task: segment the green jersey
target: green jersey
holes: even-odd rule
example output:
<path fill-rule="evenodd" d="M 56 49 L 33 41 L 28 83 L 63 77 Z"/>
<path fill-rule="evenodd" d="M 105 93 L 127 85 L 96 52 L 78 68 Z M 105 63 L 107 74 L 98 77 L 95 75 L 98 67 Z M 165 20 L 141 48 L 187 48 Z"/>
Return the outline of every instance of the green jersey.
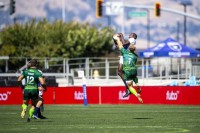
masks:
<path fill-rule="evenodd" d="M 136 83 L 138 83 L 137 72 L 136 61 L 137 63 L 137 56 L 136 54 L 124 49 L 125 48 L 121 48 L 120 51 L 123 57 L 123 69 L 124 77 L 125 81 L 129 81 L 133 80 Z"/>
<path fill-rule="evenodd" d="M 25 91 L 27 89 L 31 90 L 36 89 L 37 91 L 38 87 L 38 82 L 40 77 L 42 77 L 42 75 L 38 70 L 34 68 L 29 68 L 31 69 L 28 69 L 24 71 L 23 71 L 22 75 L 24 76 L 26 82 L 25 85 Z"/>
<path fill-rule="evenodd" d="M 136 69 L 137 57 L 137 55 L 136 54 L 124 49 L 125 48 L 121 48 L 120 51 L 123 57 L 123 70 L 129 70 Z"/>

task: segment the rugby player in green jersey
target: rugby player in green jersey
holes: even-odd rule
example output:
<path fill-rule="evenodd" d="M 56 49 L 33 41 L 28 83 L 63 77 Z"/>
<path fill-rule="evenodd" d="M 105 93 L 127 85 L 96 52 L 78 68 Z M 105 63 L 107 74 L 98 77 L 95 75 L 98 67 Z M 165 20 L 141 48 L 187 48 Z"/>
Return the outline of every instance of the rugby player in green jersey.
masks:
<path fill-rule="evenodd" d="M 125 49 L 126 50 L 128 49 L 130 45 L 136 45 L 137 34 L 133 33 L 132 32 L 129 36 L 129 39 L 127 40 L 125 40 L 122 33 L 117 33 L 120 37 L 120 41 L 122 42 L 123 46 Z M 120 56 L 120 59 L 118 67 L 118 75 L 120 76 L 124 83 L 126 88 L 126 94 L 122 97 L 127 97 L 130 93 L 129 89 L 124 79 L 124 75 L 122 70 L 123 60 L 123 56 Z M 138 83 L 136 83 L 138 93 L 141 93 L 141 89 Z M 117 45 L 117 41 L 115 36 L 113 36 L 113 40 L 115 45 Z M 136 53 L 135 55 L 137 56 Z"/>
<path fill-rule="evenodd" d="M 121 41 L 120 36 L 119 34 L 115 34 L 117 35 L 113 35 L 115 36 L 115 40 L 117 41 L 117 45 L 116 45 L 120 51 L 120 52 L 123 57 L 123 63 L 122 70 L 123 68 L 124 80 L 126 81 L 126 85 L 127 84 L 130 91 L 130 92 L 136 96 L 140 102 L 141 103 L 143 103 L 143 101 L 140 94 L 138 93 L 137 92 L 132 86 L 133 82 L 134 81 L 136 85 L 138 84 L 137 71 L 136 63 L 137 61 L 137 56 L 134 52 L 136 47 L 132 44 L 129 45 L 128 50 L 125 50 Z"/>
<path fill-rule="evenodd" d="M 122 70 L 123 60 L 123 56 L 119 56 L 120 60 L 119 59 L 118 71 L 117 69 L 118 73 L 118 74 L 122 80 L 126 88 L 126 94 L 122 97 L 127 97 L 130 93 L 129 89 L 124 79 L 123 71 Z M 120 36 L 120 40 L 122 43 L 124 48 L 127 49 L 130 44 L 128 40 L 125 40 L 122 33 L 118 33 Z M 114 43 L 116 46 L 117 48 L 117 41 L 114 35 L 113 38 Z"/>
<path fill-rule="evenodd" d="M 41 111 L 45 111 L 44 110 L 43 102 L 44 104 L 43 94 L 44 90 L 41 85 L 39 81 L 38 83 L 39 95 L 39 100 L 38 101 L 34 112 L 33 117 L 37 119 L 37 117 L 41 119 L 46 119 L 46 117 L 44 117 L 41 113 Z M 27 65 L 27 69 L 29 69 L 31 67 L 31 63 L 28 63 Z M 43 75 L 43 74 L 41 70 L 39 70 L 39 67 L 37 67 L 39 72 Z M 44 79 L 45 81 L 45 77 L 43 77 Z M 32 116 L 32 115 L 33 114 L 29 115 Z"/>
<path fill-rule="evenodd" d="M 35 107 L 39 99 L 38 92 L 38 81 L 40 82 L 43 89 L 46 90 L 46 87 L 44 79 L 42 76 L 42 74 L 37 70 L 38 63 L 36 59 L 32 59 L 30 62 L 30 68 L 26 70 L 24 70 L 22 74 L 18 77 L 18 81 L 21 87 L 24 89 L 23 100 L 22 108 L 21 117 L 24 118 L 28 105 L 29 100 L 33 101 L 32 102 L 32 106 L 29 111 L 29 116 L 28 120 L 29 122 L 34 112 Z M 23 86 L 21 82 L 25 77 L 25 86 Z"/>
<path fill-rule="evenodd" d="M 137 54 L 135 54 L 135 50 L 136 49 L 135 45 L 136 45 L 137 34 L 136 33 L 132 33 L 129 35 L 129 39 L 128 39 L 131 46 L 130 49 L 132 52 L 134 54 L 137 56 Z M 135 82 L 137 88 L 137 92 L 139 93 L 143 92 L 142 91 L 138 83 L 139 82 Z M 125 96 L 129 96 L 127 95 L 129 94 L 125 95 Z M 136 60 L 136 62 L 137 62 L 137 61 Z M 136 64 L 136 63 L 135 62 L 135 64 Z M 137 79 L 137 81 L 138 81 L 138 80 Z"/>

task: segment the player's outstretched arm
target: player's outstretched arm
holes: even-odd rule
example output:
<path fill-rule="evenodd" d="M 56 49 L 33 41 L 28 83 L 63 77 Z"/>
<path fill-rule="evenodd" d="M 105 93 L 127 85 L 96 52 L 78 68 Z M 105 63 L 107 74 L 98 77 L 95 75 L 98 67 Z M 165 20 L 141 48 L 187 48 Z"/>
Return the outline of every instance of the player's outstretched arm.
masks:
<path fill-rule="evenodd" d="M 120 34 L 115 34 L 114 36 L 113 34 L 113 38 L 116 42 L 116 46 L 119 50 L 120 49 L 124 46 L 123 45 L 120 38 Z"/>
<path fill-rule="evenodd" d="M 44 89 L 45 92 L 47 89 L 44 78 L 42 77 L 40 77 L 39 80 L 43 89 Z"/>
<path fill-rule="evenodd" d="M 25 76 L 21 75 L 19 76 L 17 82 L 18 80 L 18 85 L 23 89 L 24 89 L 24 85 L 22 85 L 22 82 L 21 82 L 24 77 Z"/>

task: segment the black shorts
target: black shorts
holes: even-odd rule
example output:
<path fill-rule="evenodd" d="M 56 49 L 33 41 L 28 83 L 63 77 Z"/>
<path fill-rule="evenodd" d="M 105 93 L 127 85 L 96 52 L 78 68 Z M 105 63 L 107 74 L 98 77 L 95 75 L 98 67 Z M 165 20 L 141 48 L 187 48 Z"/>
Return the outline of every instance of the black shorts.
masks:
<path fill-rule="evenodd" d="M 32 104 L 35 105 L 37 104 L 35 103 L 37 103 L 39 98 L 38 93 L 38 89 L 24 89 L 24 92 L 23 99 L 28 101 L 31 100 L 32 100 Z"/>

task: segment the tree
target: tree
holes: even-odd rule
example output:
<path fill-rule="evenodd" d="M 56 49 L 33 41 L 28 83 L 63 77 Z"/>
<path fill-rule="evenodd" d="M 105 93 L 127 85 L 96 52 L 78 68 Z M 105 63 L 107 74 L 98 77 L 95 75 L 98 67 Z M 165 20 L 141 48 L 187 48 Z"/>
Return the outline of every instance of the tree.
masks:
<path fill-rule="evenodd" d="M 65 23 L 61 21 L 57 21 L 50 23 L 44 19 L 44 20 L 38 22 L 34 20 L 23 25 L 17 24 L 9 25 L 3 29 L 0 33 L 1 46 L 0 49 L 0 55 L 12 56 L 19 57 L 64 57 L 68 58 L 102 56 L 111 52 L 112 52 L 112 41 L 111 37 L 114 33 L 113 29 L 102 27 L 101 25 L 95 26 L 88 23 L 79 23 L 74 21 L 68 22 L 70 23 Z"/>

